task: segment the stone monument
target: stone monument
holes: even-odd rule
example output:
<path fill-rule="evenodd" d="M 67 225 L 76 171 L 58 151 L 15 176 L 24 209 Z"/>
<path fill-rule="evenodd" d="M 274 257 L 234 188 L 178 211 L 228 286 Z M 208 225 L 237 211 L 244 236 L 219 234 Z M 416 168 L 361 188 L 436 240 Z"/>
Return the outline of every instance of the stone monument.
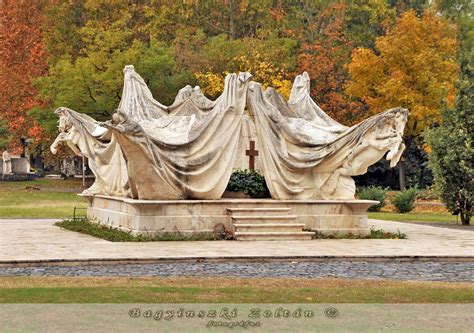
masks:
<path fill-rule="evenodd" d="M 59 143 L 64 141 L 78 155 L 87 157 L 90 169 L 96 177 L 95 183 L 82 193 L 89 203 L 88 216 L 94 220 L 137 233 L 152 232 L 175 232 L 186 233 L 211 232 L 217 224 L 223 224 L 235 233 L 237 239 L 308 239 L 312 234 L 302 230 L 309 229 L 327 233 L 368 234 L 366 209 L 377 202 L 354 199 L 355 184 L 351 176 L 364 174 L 369 166 L 386 156 L 392 167 L 396 165 L 405 147 L 402 138 L 409 111 L 401 108 L 386 110 L 351 127 L 347 127 L 330 118 L 309 96 L 309 76 L 305 73 L 296 77 L 289 100 L 285 100 L 275 89 L 269 88 L 264 91 L 259 83 L 252 81 L 251 73 L 227 74 L 222 95 L 213 101 L 206 98 L 198 87 L 187 86 L 179 91 L 172 105 L 166 106 L 155 100 L 142 77 L 130 65 L 124 68 L 124 86 L 121 101 L 111 120 L 101 123 L 88 116 L 64 107 L 57 109 L 60 133 L 50 148 L 54 154 Z M 258 167 L 265 179 L 273 199 L 221 199 L 233 170 L 244 157 L 250 158 L 249 168 Z"/>
<path fill-rule="evenodd" d="M 20 180 L 18 179 L 24 180 L 31 179 L 31 174 L 29 174 L 29 165 L 27 159 L 19 156 L 13 155 L 9 155 L 11 154 L 7 151 L 2 152 L 2 157 L 0 157 L 0 174 L 2 174 L 2 179 L 5 180 Z"/>
<path fill-rule="evenodd" d="M 8 151 L 6 149 L 2 154 L 3 165 L 2 174 L 4 175 L 8 175 L 12 174 L 12 166 L 11 157 Z"/>

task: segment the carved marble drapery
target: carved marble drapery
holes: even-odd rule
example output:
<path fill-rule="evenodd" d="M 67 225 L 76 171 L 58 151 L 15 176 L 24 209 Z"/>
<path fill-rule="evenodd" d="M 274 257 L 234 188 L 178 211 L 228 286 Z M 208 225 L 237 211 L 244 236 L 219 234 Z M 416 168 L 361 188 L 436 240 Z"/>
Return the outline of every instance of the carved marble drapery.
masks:
<path fill-rule="evenodd" d="M 371 117 L 352 127 L 343 126 L 328 116 L 309 96 L 309 76 L 305 73 L 296 77 L 289 101 L 272 88 L 263 91 L 260 84 L 251 81 L 250 73 L 230 74 L 226 77 L 223 94 L 214 101 L 207 99 L 197 87 L 186 86 L 179 91 L 173 104 L 167 107 L 156 101 L 142 78 L 134 70 L 133 66 L 126 66 L 124 70 L 125 77 L 122 99 L 110 122 L 100 123 L 89 117 L 66 108 L 56 110 L 60 118 L 60 134 L 52 146 L 53 153 L 58 143 L 64 140 L 76 152 L 89 158 L 89 164 L 96 177 L 96 182 L 87 192 L 146 199 L 219 199 L 226 188 L 243 137 L 248 137 L 248 121 L 255 127 L 260 153 L 258 162 L 274 199 L 350 199 L 354 197 L 355 185 L 351 177 L 365 173 L 368 167 L 386 155 L 392 166 L 396 165 L 404 148 L 402 138 L 408 111 L 400 108 L 391 109 Z"/>

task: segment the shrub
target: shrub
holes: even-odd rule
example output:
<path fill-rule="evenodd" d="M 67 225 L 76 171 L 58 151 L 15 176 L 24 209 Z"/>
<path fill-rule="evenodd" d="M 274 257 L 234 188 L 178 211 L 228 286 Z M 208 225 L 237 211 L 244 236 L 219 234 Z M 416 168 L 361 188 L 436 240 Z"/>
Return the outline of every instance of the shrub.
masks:
<path fill-rule="evenodd" d="M 257 197 L 263 193 L 268 193 L 268 189 L 266 185 L 265 178 L 255 170 L 235 170 L 231 176 L 227 189 L 228 191 L 239 192 L 239 191 L 243 192 L 251 197 Z"/>
<path fill-rule="evenodd" d="M 398 193 L 393 196 L 391 200 L 392 204 L 394 205 L 397 212 L 402 213 L 410 212 L 414 207 L 414 202 L 416 197 L 416 193 L 417 193 L 415 188 L 412 188 Z"/>
<path fill-rule="evenodd" d="M 360 199 L 369 200 L 375 200 L 380 202 L 380 203 L 376 205 L 369 208 L 368 211 L 371 212 L 378 212 L 386 205 L 385 201 L 387 193 L 387 189 L 385 188 L 374 186 L 371 186 L 367 187 L 362 187 L 358 192 L 358 196 Z"/>

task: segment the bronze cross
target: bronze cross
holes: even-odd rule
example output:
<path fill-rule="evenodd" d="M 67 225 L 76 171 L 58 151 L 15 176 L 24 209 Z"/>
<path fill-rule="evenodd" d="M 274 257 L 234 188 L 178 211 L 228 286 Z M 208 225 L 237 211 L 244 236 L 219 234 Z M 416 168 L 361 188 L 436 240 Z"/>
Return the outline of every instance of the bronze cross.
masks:
<path fill-rule="evenodd" d="M 249 143 L 250 145 L 250 149 L 246 150 L 246 156 L 249 156 L 249 168 L 250 170 L 254 170 L 255 168 L 255 156 L 258 156 L 259 154 L 258 150 L 255 150 L 255 143 L 254 141 L 250 141 Z"/>

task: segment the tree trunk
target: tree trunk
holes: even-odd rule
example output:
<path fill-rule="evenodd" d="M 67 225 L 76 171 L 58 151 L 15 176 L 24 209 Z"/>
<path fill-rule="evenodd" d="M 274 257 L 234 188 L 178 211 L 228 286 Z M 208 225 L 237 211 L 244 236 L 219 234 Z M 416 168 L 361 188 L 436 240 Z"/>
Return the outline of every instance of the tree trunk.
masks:
<path fill-rule="evenodd" d="M 469 214 L 465 214 L 464 211 L 461 210 L 460 215 L 460 217 L 462 225 L 466 225 L 464 226 L 470 225 L 470 219 L 468 215 Z"/>
<path fill-rule="evenodd" d="M 400 190 L 402 191 L 406 189 L 406 184 L 405 165 L 404 158 L 402 157 L 399 162 L 399 180 Z"/>
<path fill-rule="evenodd" d="M 34 158 L 34 167 L 37 169 L 44 169 L 44 166 L 42 158 L 42 152 L 41 150 L 37 150 L 35 155 Z"/>
<path fill-rule="evenodd" d="M 235 24 L 235 17 L 236 5 L 235 0 L 231 0 L 229 3 L 229 30 L 231 39 L 236 39 Z"/>
<path fill-rule="evenodd" d="M 425 173 L 425 169 L 426 168 L 422 167 L 420 172 L 420 176 L 418 184 L 418 188 L 420 189 L 424 189 L 425 187 L 425 176 L 424 178 Z"/>

